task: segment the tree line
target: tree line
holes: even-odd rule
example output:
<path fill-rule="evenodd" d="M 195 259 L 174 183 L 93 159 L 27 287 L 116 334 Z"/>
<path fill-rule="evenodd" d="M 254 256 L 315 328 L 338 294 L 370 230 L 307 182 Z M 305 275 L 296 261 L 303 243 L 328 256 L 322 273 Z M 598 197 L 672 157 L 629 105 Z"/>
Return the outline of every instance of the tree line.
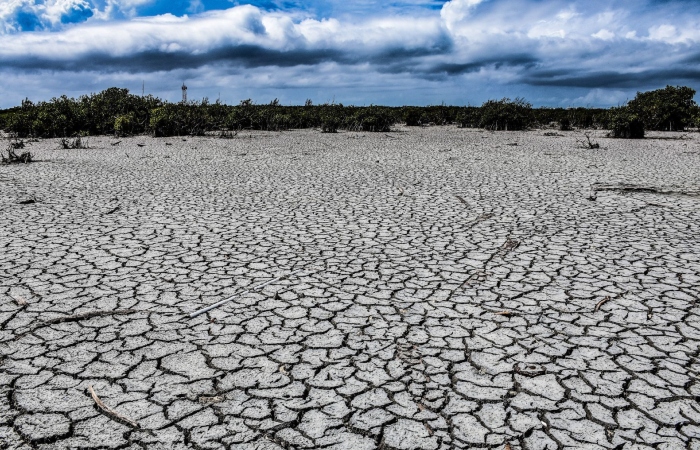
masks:
<path fill-rule="evenodd" d="M 535 108 L 523 98 L 490 100 L 479 106 L 460 107 L 447 105 L 390 107 L 373 105 L 361 107 L 330 103 L 315 105 L 309 100 L 302 106 L 283 106 L 276 99 L 267 104 L 256 104 L 250 99 L 241 101 L 237 106 L 207 100 L 173 103 L 151 96 L 137 96 L 122 88 L 110 88 L 98 93 L 72 98 L 65 96 L 35 103 L 25 99 L 20 106 L 0 111 L 0 128 L 18 137 L 70 137 L 92 135 L 129 135 L 149 133 L 155 136 L 199 135 L 211 132 L 235 132 L 248 129 L 276 131 L 305 128 L 317 128 L 325 132 L 335 132 L 341 129 L 374 132 L 388 132 L 394 124 L 404 123 L 409 126 L 457 124 L 462 127 L 484 128 L 490 130 L 520 130 L 554 124 L 562 130 L 599 128 L 611 130 L 611 136 L 626 138 L 641 138 L 646 130 L 678 131 L 691 127 L 700 127 L 700 109 L 694 100 L 695 90 L 688 87 L 669 86 L 654 91 L 642 92 L 624 106 L 611 108 Z"/>

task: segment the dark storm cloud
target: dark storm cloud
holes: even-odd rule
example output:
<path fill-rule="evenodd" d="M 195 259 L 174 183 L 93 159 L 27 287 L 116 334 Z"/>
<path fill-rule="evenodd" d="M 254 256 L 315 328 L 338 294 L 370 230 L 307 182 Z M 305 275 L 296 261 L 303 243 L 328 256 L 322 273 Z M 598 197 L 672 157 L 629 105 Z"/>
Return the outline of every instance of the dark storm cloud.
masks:
<path fill-rule="evenodd" d="M 47 70 L 71 72 L 76 71 L 93 71 L 138 73 L 168 71 L 179 69 L 194 69 L 213 64 L 226 64 L 236 67 L 246 68 L 270 66 L 283 67 L 318 64 L 329 61 L 337 61 L 346 63 L 353 62 L 341 52 L 332 49 L 280 51 L 252 45 L 241 45 L 236 47 L 231 47 L 212 50 L 204 54 L 194 54 L 187 52 L 168 52 L 148 51 L 125 56 L 112 56 L 101 54 L 87 54 L 78 59 L 63 61 L 48 60 L 39 58 L 21 58 L 3 61 L 3 66 L 26 70 Z"/>
<path fill-rule="evenodd" d="M 628 88 L 686 81 L 700 82 L 700 68 L 676 68 L 672 69 L 648 70 L 632 73 L 628 73 L 613 71 L 602 71 L 579 74 L 560 70 L 530 74 L 522 79 L 524 83 L 537 86 L 579 87 L 584 88 Z"/>
<path fill-rule="evenodd" d="M 428 73 L 439 74 L 443 73 L 447 75 L 457 75 L 476 72 L 485 67 L 491 67 L 495 69 L 499 69 L 505 67 L 521 67 L 525 69 L 533 67 L 539 62 L 539 59 L 530 55 L 510 55 L 504 54 L 497 58 L 487 58 L 470 62 L 460 63 L 441 63 L 437 64 L 424 71 Z"/>

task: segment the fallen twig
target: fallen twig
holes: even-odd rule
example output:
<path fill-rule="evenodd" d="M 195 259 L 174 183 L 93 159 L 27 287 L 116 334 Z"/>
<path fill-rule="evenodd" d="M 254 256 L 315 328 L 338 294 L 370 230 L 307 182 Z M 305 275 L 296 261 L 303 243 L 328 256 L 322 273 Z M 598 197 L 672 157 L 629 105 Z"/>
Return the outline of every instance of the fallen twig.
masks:
<path fill-rule="evenodd" d="M 281 276 L 268 281 L 259 285 L 255 287 L 241 292 L 233 295 L 225 299 L 215 303 L 209 306 L 196 311 L 190 313 L 189 317 L 192 318 L 209 311 L 230 301 L 239 296 L 244 295 L 248 293 L 256 291 L 272 283 L 292 276 L 303 271 L 305 269 L 299 269 L 287 275 Z"/>
<path fill-rule="evenodd" d="M 121 209 L 121 207 L 122 206 L 118 205 L 117 206 L 105 213 L 105 215 L 113 214 Z"/>
<path fill-rule="evenodd" d="M 114 146 L 119 145 L 122 141 L 117 141 L 112 143 L 109 145 Z"/>
<path fill-rule="evenodd" d="M 95 403 L 107 416 L 120 422 L 124 422 L 133 427 L 134 428 L 140 428 L 138 423 L 120 414 L 106 406 L 98 396 L 92 386 L 89 386 L 88 390 L 92 398 Z"/>
<path fill-rule="evenodd" d="M 43 327 L 51 325 L 69 322 L 76 322 L 89 319 L 96 317 L 103 317 L 113 315 L 125 315 L 138 313 L 147 311 L 142 311 L 130 309 L 120 309 L 122 310 L 104 311 L 94 311 L 73 315 L 66 316 L 57 318 L 42 322 L 33 328 L 16 336 L 13 340 L 17 340 L 26 335 L 30 334 Z"/>
<path fill-rule="evenodd" d="M 122 310 L 104 311 L 94 311 L 73 315 L 58 318 L 43 322 L 42 326 L 61 323 L 67 322 L 71 322 L 80 321 L 96 317 L 103 317 L 113 315 L 125 315 L 143 312 L 138 310 L 130 309 L 120 309 Z"/>
<path fill-rule="evenodd" d="M 611 296 L 607 296 L 597 303 L 594 309 L 595 313 L 596 312 L 606 303 L 611 300 Z"/>
<path fill-rule="evenodd" d="M 468 202 L 462 197 L 458 195 L 455 195 L 456 198 L 462 203 L 467 206 L 470 206 Z"/>

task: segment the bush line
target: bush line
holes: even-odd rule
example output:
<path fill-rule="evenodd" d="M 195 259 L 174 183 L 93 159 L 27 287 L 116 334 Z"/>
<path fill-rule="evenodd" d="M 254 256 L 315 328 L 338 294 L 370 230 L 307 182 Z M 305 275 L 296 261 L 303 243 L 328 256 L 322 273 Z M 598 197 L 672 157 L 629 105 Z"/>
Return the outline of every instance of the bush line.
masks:
<path fill-rule="evenodd" d="M 0 111 L 0 128 L 17 137 L 76 137 L 92 135 L 111 135 L 122 136 L 149 133 L 155 136 L 201 135 L 209 132 L 234 133 L 244 129 L 276 131 L 306 128 L 317 128 L 330 134 L 341 129 L 353 131 L 386 132 L 399 123 L 414 126 L 457 124 L 462 127 L 509 131 L 545 126 L 556 126 L 562 131 L 597 128 L 611 130 L 610 136 L 624 138 L 641 138 L 646 130 L 682 130 L 688 127 L 700 127 L 700 111 L 693 99 L 695 92 L 692 88 L 667 86 L 663 89 L 637 94 L 636 98 L 624 106 L 606 109 L 596 108 L 535 108 L 523 98 L 490 100 L 479 107 L 465 107 L 441 105 L 418 107 L 413 106 L 391 107 L 373 105 L 364 107 L 329 104 L 314 105 L 309 99 L 304 106 L 282 106 L 277 99 L 267 104 L 256 104 L 248 98 L 233 106 L 207 100 L 171 103 L 152 96 L 136 96 L 126 89 L 110 88 L 99 93 L 73 98 L 65 96 L 37 103 L 26 100 L 18 107 Z"/>

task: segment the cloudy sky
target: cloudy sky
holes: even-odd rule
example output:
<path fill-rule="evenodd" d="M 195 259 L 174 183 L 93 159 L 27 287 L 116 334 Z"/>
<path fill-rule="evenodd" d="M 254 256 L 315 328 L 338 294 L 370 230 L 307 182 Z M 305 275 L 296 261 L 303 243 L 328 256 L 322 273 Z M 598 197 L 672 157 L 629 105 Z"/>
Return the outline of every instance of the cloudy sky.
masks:
<path fill-rule="evenodd" d="M 349 104 L 479 104 L 490 98 L 522 96 L 538 106 L 609 106 L 625 102 L 637 92 L 673 84 L 689 85 L 700 91 L 700 0 L 415 0 L 393 1 L 355 0 L 298 1 L 166 0 L 0 0 L 0 108 L 18 105 L 22 99 L 43 100 L 63 94 L 76 96 L 118 85 L 140 94 L 144 82 L 146 92 L 171 100 L 178 100 L 183 80 L 189 86 L 189 98 L 218 98 L 230 104 L 249 97 L 261 104 L 277 98 L 284 104 L 299 104 L 309 97 L 316 103 L 334 101 Z"/>

